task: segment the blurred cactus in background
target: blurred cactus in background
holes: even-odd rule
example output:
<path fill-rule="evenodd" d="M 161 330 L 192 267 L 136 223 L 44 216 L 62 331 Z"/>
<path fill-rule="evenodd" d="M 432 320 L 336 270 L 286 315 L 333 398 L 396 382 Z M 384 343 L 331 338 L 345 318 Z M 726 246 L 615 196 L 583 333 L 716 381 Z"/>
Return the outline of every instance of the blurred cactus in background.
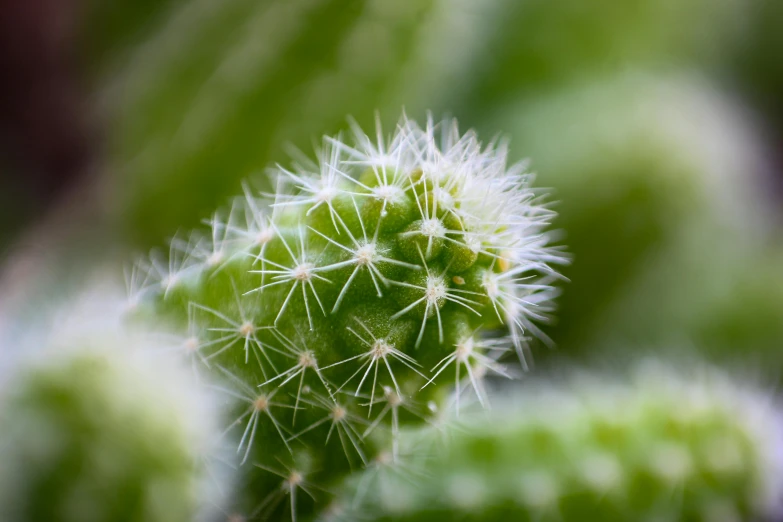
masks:
<path fill-rule="evenodd" d="M 744 291 L 737 284 L 759 258 L 765 256 L 771 233 L 772 198 L 765 194 L 765 166 L 747 116 L 698 78 L 676 77 L 667 79 L 636 74 L 568 88 L 497 113 L 495 128 L 506 128 L 530 150 L 534 166 L 548 185 L 555 187 L 559 217 L 555 224 L 563 229 L 576 262 L 563 271 L 570 281 L 564 288 L 558 326 L 551 334 L 568 358 L 592 352 L 599 346 L 661 345 L 699 340 L 698 325 L 715 302 Z M 712 339 L 711 351 L 736 349 L 730 340 Z M 783 322 L 783 300 L 770 309 Z M 765 350 L 770 357 L 779 351 L 775 337 Z"/>
<path fill-rule="evenodd" d="M 492 412 L 478 412 L 447 422 L 441 427 L 405 431 L 403 439 L 407 460 L 384 464 L 351 478 L 342 500 L 342 511 L 337 507 L 324 515 L 323 520 L 361 520 L 412 521 L 417 520 L 503 521 L 510 520 L 606 521 L 645 520 L 680 521 L 778 520 L 781 514 L 781 413 L 768 405 L 769 396 L 734 382 L 717 369 L 687 364 L 687 371 L 648 361 L 626 382 L 614 375 L 576 373 L 566 379 L 528 383 L 498 399 Z"/>
<path fill-rule="evenodd" d="M 211 462 L 212 447 L 219 435 L 217 401 L 187 370 L 162 351 L 163 345 L 152 334 L 118 327 L 118 302 L 95 294 L 78 314 L 65 310 L 47 332 L 31 331 L 28 339 L 1 343 L 4 359 L 18 351 L 19 360 L 12 364 L 3 360 L 5 376 L 0 394 L 0 519 L 19 522 L 188 521 L 213 513 L 221 488 L 230 488 L 230 476 Z"/>

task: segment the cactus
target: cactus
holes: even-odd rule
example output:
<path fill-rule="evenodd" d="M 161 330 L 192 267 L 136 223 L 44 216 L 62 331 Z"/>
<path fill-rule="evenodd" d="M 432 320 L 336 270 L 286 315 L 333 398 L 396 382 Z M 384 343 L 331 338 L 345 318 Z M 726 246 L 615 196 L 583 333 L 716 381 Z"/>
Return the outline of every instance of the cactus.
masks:
<path fill-rule="evenodd" d="M 0 393 L 0 519 L 19 522 L 102 522 L 117 521 L 140 522 L 188 522 L 213 513 L 208 503 L 217 501 L 219 488 L 228 486 L 230 480 L 210 458 L 212 442 L 218 437 L 215 402 L 203 387 L 198 386 L 184 367 L 162 354 L 149 335 L 135 331 L 107 328 L 104 314 L 54 324 L 49 335 L 13 346 L 3 341 L 2 352 L 5 358 L 18 349 L 33 357 L 1 365 L 13 371 Z M 100 329 L 94 329 L 89 320 L 100 322 Z M 210 474 L 223 485 L 209 480 Z"/>
<path fill-rule="evenodd" d="M 315 162 L 297 156 L 292 169 L 274 168 L 278 190 L 272 199 L 258 200 L 246 186 L 246 196 L 208 222 L 211 232 L 173 239 L 168 257 L 155 253 L 129 274 L 130 298 L 138 320 L 151 317 L 177 325 L 183 337 L 182 348 L 198 371 L 222 380 L 221 388 L 243 404 L 226 430 L 238 440 L 237 451 L 246 481 L 231 511 L 243 516 L 269 515 L 280 505 L 302 519 L 329 496 L 326 491 L 350 470 L 365 467 L 380 448 L 395 448 L 396 434 L 405 423 L 420 422 L 442 403 L 450 388 L 437 384 L 455 382 L 459 398 L 468 381 L 482 397 L 478 371 L 508 375 L 498 358 L 514 350 L 525 363 L 527 334 L 540 332 L 534 323 L 547 317 L 554 295 L 549 283 L 557 276 L 550 265 L 565 259 L 543 230 L 552 215 L 522 164 L 506 167 L 506 145 L 495 141 L 483 148 L 472 131 L 460 136 L 455 120 L 435 124 L 430 117 L 424 129 L 404 117 L 393 136 L 385 140 L 379 124 L 377 142 L 354 125 L 354 142 L 349 145 L 340 138 L 326 138 Z"/>
<path fill-rule="evenodd" d="M 570 281 L 558 305 L 558 327 L 549 331 L 560 351 L 572 358 L 594 356 L 596 351 L 671 345 L 698 339 L 703 349 L 720 350 L 725 340 L 696 337 L 697 323 L 715 321 L 710 310 L 740 287 L 749 266 L 758 264 L 770 240 L 772 200 L 762 192 L 764 167 L 756 133 L 733 101 L 700 78 L 687 75 L 622 74 L 547 92 L 545 96 L 508 107 L 493 118 L 493 126 L 510 130 L 525 144 L 544 183 L 553 187 L 560 200 L 556 225 L 562 227 L 575 262 L 562 272 Z M 736 353 L 736 343 L 725 348 Z"/>
<path fill-rule="evenodd" d="M 563 522 L 590 520 L 677 520 L 688 521 L 779 520 L 781 513 L 781 426 L 779 413 L 769 408 L 769 397 L 739 386 L 718 370 L 701 367 L 687 373 L 657 363 L 643 364 L 630 382 L 580 375 L 559 383 L 539 383 L 514 391 L 490 413 L 462 417 L 463 422 L 436 429 L 406 431 L 402 442 L 409 460 L 395 464 L 378 462 L 377 467 L 349 480 L 344 497 L 322 516 L 322 520 L 351 520 L 351 513 L 361 513 L 361 520 L 407 521 L 430 520 L 490 521 L 497 520 L 557 520 Z M 423 461 L 427 474 L 419 473 Z"/>

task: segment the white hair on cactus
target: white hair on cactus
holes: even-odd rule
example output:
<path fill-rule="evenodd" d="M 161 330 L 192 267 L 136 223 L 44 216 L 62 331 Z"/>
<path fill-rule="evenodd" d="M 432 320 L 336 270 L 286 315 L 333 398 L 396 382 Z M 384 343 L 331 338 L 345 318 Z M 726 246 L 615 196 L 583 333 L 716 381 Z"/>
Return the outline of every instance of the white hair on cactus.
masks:
<path fill-rule="evenodd" d="M 275 201 L 273 207 L 297 205 L 308 206 L 307 215 L 323 205 L 328 208 L 331 219 L 336 231 L 341 233 L 337 223 L 342 221 L 339 214 L 333 205 L 333 201 L 340 195 L 345 192 L 345 179 L 353 179 L 340 169 L 343 145 L 339 138 L 333 141 L 326 141 L 317 152 L 318 157 L 317 172 L 313 172 L 300 166 L 296 173 L 277 165 L 278 171 L 282 179 L 293 185 L 295 194 L 280 192 L 275 195 Z"/>
<path fill-rule="evenodd" d="M 351 453 L 348 444 L 352 447 L 364 466 L 368 465 L 368 460 L 360 444 L 362 437 L 356 426 L 366 425 L 367 421 L 354 413 L 334 398 L 322 396 L 318 394 L 312 394 L 312 400 L 302 398 L 301 401 L 320 410 L 324 410 L 328 413 L 289 438 L 289 442 L 298 439 L 301 435 L 326 423 L 330 423 L 330 428 L 326 437 L 325 444 L 331 439 L 332 434 L 336 432 L 346 457 L 351 461 Z"/>
<path fill-rule="evenodd" d="M 360 320 L 354 319 L 361 328 L 361 334 L 351 327 L 347 329 L 367 347 L 367 351 L 328 366 L 325 369 L 341 365 L 354 360 L 360 361 L 361 365 L 336 391 L 341 390 L 364 370 L 364 372 L 355 391 L 355 396 L 359 396 L 363 385 L 372 371 L 374 370 L 370 404 L 374 403 L 374 397 L 378 375 L 378 369 L 384 364 L 398 394 L 402 393 L 389 361 L 394 360 L 402 364 L 423 378 L 427 378 L 416 368 L 421 365 L 411 356 L 402 352 L 383 338 L 379 338 Z"/>
<path fill-rule="evenodd" d="M 319 280 L 331 284 L 330 280 L 317 274 L 324 269 L 317 267 L 308 254 L 305 245 L 306 229 L 298 226 L 295 230 L 297 240 L 293 249 L 283 235 L 277 232 L 291 258 L 290 266 L 285 266 L 261 257 L 262 261 L 273 267 L 272 269 L 251 270 L 252 273 L 259 273 L 263 276 L 271 274 L 271 282 L 245 293 L 261 291 L 265 288 L 291 283 L 290 289 L 275 320 L 275 324 L 285 312 L 295 292 L 300 288 L 306 309 L 310 329 L 313 330 L 313 322 L 308 294 L 309 289 L 322 313 L 326 316 L 326 312 L 312 281 Z"/>
<path fill-rule="evenodd" d="M 443 372 L 454 363 L 455 369 L 455 390 L 454 394 L 457 415 L 460 409 L 461 384 L 464 378 L 461 374 L 461 370 L 464 366 L 469 383 L 481 405 L 488 408 L 488 399 L 481 382 L 488 372 L 507 378 L 511 377 L 503 365 L 496 361 L 498 357 L 507 351 L 507 347 L 497 340 L 477 340 L 472 334 L 457 343 L 453 352 L 442 359 L 432 368 L 434 375 L 422 388 L 428 386 Z"/>
<path fill-rule="evenodd" d="M 317 476 L 343 473 L 357 461 L 370 462 L 373 449 L 364 438 L 373 434 L 373 445 L 389 427 L 391 460 L 400 458 L 399 435 L 406 420 L 430 421 L 415 405 L 441 401 L 440 407 L 456 404 L 457 410 L 475 403 L 488 407 L 485 379 L 490 373 L 510 377 L 501 359 L 514 348 L 524 365 L 530 337 L 547 338 L 536 326 L 551 310 L 556 274 L 550 265 L 566 261 L 545 230 L 552 216 L 524 163 L 508 166 L 507 144 L 497 139 L 482 145 L 474 131 L 460 133 L 456 120 L 435 121 L 430 115 L 423 127 L 404 116 L 389 136 L 377 125 L 374 137 L 364 133 L 354 121 L 351 136 L 326 137 L 313 160 L 296 151 L 290 166 L 270 168 L 276 191 L 257 196 L 244 184 L 244 198 L 237 198 L 228 212 L 217 211 L 206 223 L 211 230 L 172 242 L 171 262 L 167 265 L 153 257 L 130 281 L 135 301 L 145 302 L 140 309 L 187 325 L 187 335 L 181 335 L 176 350 L 186 353 L 190 361 L 222 373 L 230 383 L 223 391 L 245 403 L 233 415 L 242 462 L 256 460 L 249 447 L 262 439 L 285 455 L 302 442 L 321 460 L 312 441 L 326 437 L 330 455 L 345 454 L 346 460 Z M 441 393 L 434 388 L 450 378 L 452 366 L 456 393 Z M 339 392 L 354 396 L 339 403 Z M 273 452 L 265 452 L 261 459 L 274 458 Z"/>

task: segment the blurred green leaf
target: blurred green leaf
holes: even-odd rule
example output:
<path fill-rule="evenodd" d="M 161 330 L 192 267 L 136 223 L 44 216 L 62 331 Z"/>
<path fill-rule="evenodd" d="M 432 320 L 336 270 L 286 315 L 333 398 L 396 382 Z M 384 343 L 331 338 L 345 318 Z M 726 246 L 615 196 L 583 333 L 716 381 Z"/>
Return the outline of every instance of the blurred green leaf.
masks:
<path fill-rule="evenodd" d="M 581 0 L 508 0 L 494 32 L 494 37 L 488 45 L 486 56 L 476 71 L 478 79 L 472 95 L 475 103 L 471 115 L 489 109 L 500 100 L 505 101 L 524 95 L 545 93 L 550 89 L 632 69 L 674 70 L 681 68 L 711 69 L 725 62 L 734 49 L 748 33 L 752 6 L 758 0 L 625 0 L 595 0 L 588 2 Z"/>
<path fill-rule="evenodd" d="M 265 2 L 193 0 L 174 10 L 170 17 L 135 50 L 129 63 L 111 77 L 103 102 L 112 115 L 110 169 L 118 181 L 116 209 L 130 237 L 139 245 L 156 244 L 180 227 L 189 227 L 239 190 L 239 180 L 265 168 L 270 162 L 287 160 L 282 148 L 288 142 L 308 148 L 310 138 L 343 127 L 348 113 L 364 124 L 372 122 L 374 110 L 379 108 L 386 123 L 397 120 L 401 104 L 416 112 L 427 106 L 438 108 L 449 97 L 432 89 L 436 81 L 464 74 L 458 63 L 470 56 L 469 52 L 438 63 L 443 54 L 432 54 L 430 47 L 449 52 L 469 49 L 479 33 L 484 11 L 456 3 L 456 14 L 448 9 L 454 3 L 433 1 L 283 0 Z"/>

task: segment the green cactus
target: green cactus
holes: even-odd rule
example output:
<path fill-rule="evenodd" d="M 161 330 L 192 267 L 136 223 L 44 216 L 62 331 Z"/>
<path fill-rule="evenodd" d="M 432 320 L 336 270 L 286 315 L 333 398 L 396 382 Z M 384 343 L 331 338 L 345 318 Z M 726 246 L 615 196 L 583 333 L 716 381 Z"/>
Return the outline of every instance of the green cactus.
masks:
<path fill-rule="evenodd" d="M 104 328 L 102 333 L 92 329 L 87 318 L 55 325 L 43 350 L 38 340 L 17 347 L 2 343 L 4 357 L 21 348 L 34 360 L 8 364 L 14 372 L 0 391 L 0 520 L 23 522 L 51 521 L 56 522 L 188 522 L 215 512 L 208 504 L 219 500 L 218 489 L 230 485 L 230 477 L 212 462 L 212 445 L 219 432 L 214 398 L 191 378 L 190 372 L 161 353 L 148 335 Z M 101 323 L 105 315 L 89 317 Z M 224 484 L 210 481 L 209 474 Z"/>
<path fill-rule="evenodd" d="M 780 519 L 781 427 L 779 413 L 769 408 L 769 398 L 741 387 L 715 369 L 698 367 L 687 373 L 655 363 L 646 365 L 628 382 L 580 374 L 561 383 L 538 383 L 512 391 L 490 413 L 482 412 L 441 427 L 406 431 L 402 439 L 408 459 L 397 464 L 379 461 L 376 467 L 350 479 L 344 497 L 322 516 L 323 520 L 351 520 L 351 513 L 362 514 L 361 520 L 405 521 L 448 520 L 460 521 L 553 520 L 564 522 L 594 520 L 609 521 L 636 520 L 707 521 Z M 427 472 L 421 473 L 423 461 Z"/>
<path fill-rule="evenodd" d="M 678 344 L 695 336 L 695 323 L 711 321 L 714 304 L 727 298 L 764 253 L 770 234 L 772 201 L 761 191 L 764 168 L 753 129 L 734 103 L 699 77 L 624 74 L 548 92 L 545 96 L 510 107 L 493 117 L 492 127 L 508 129 L 524 143 L 545 184 L 552 187 L 560 201 L 555 226 L 562 227 L 575 262 L 562 272 L 569 280 L 558 306 L 558 326 L 549 332 L 562 353 L 572 358 L 594 356 L 595 352 Z M 704 339 L 704 349 L 719 349 L 714 338 Z"/>
<path fill-rule="evenodd" d="M 129 285 L 136 316 L 168 320 L 184 332 L 183 348 L 208 374 L 222 378 L 225 391 L 243 402 L 227 432 L 235 434 L 240 463 L 249 471 L 234 508 L 243 516 L 269 514 L 288 495 L 291 515 L 304 517 L 329 496 L 325 491 L 350 470 L 365 467 L 379 448 L 393 448 L 401 424 L 419 422 L 441 403 L 451 388 L 435 385 L 455 381 L 459 399 L 466 379 L 482 397 L 478 373 L 508 374 L 497 359 L 514 349 L 525 363 L 527 334 L 540 332 L 533 322 L 545 319 L 554 295 L 549 284 L 557 275 L 549 265 L 565 259 L 543 230 L 552 216 L 522 165 L 506 166 L 506 145 L 494 142 L 484 148 L 471 131 L 461 136 L 454 121 L 428 122 L 424 129 L 404 118 L 391 138 L 385 140 L 379 126 L 377 142 L 355 126 L 353 144 L 327 137 L 315 163 L 297 157 L 292 170 L 276 167 L 277 194 L 260 202 L 250 191 L 227 212 L 210 219 L 211 234 L 173 240 L 168 258 L 155 254 L 130 274 Z"/>

